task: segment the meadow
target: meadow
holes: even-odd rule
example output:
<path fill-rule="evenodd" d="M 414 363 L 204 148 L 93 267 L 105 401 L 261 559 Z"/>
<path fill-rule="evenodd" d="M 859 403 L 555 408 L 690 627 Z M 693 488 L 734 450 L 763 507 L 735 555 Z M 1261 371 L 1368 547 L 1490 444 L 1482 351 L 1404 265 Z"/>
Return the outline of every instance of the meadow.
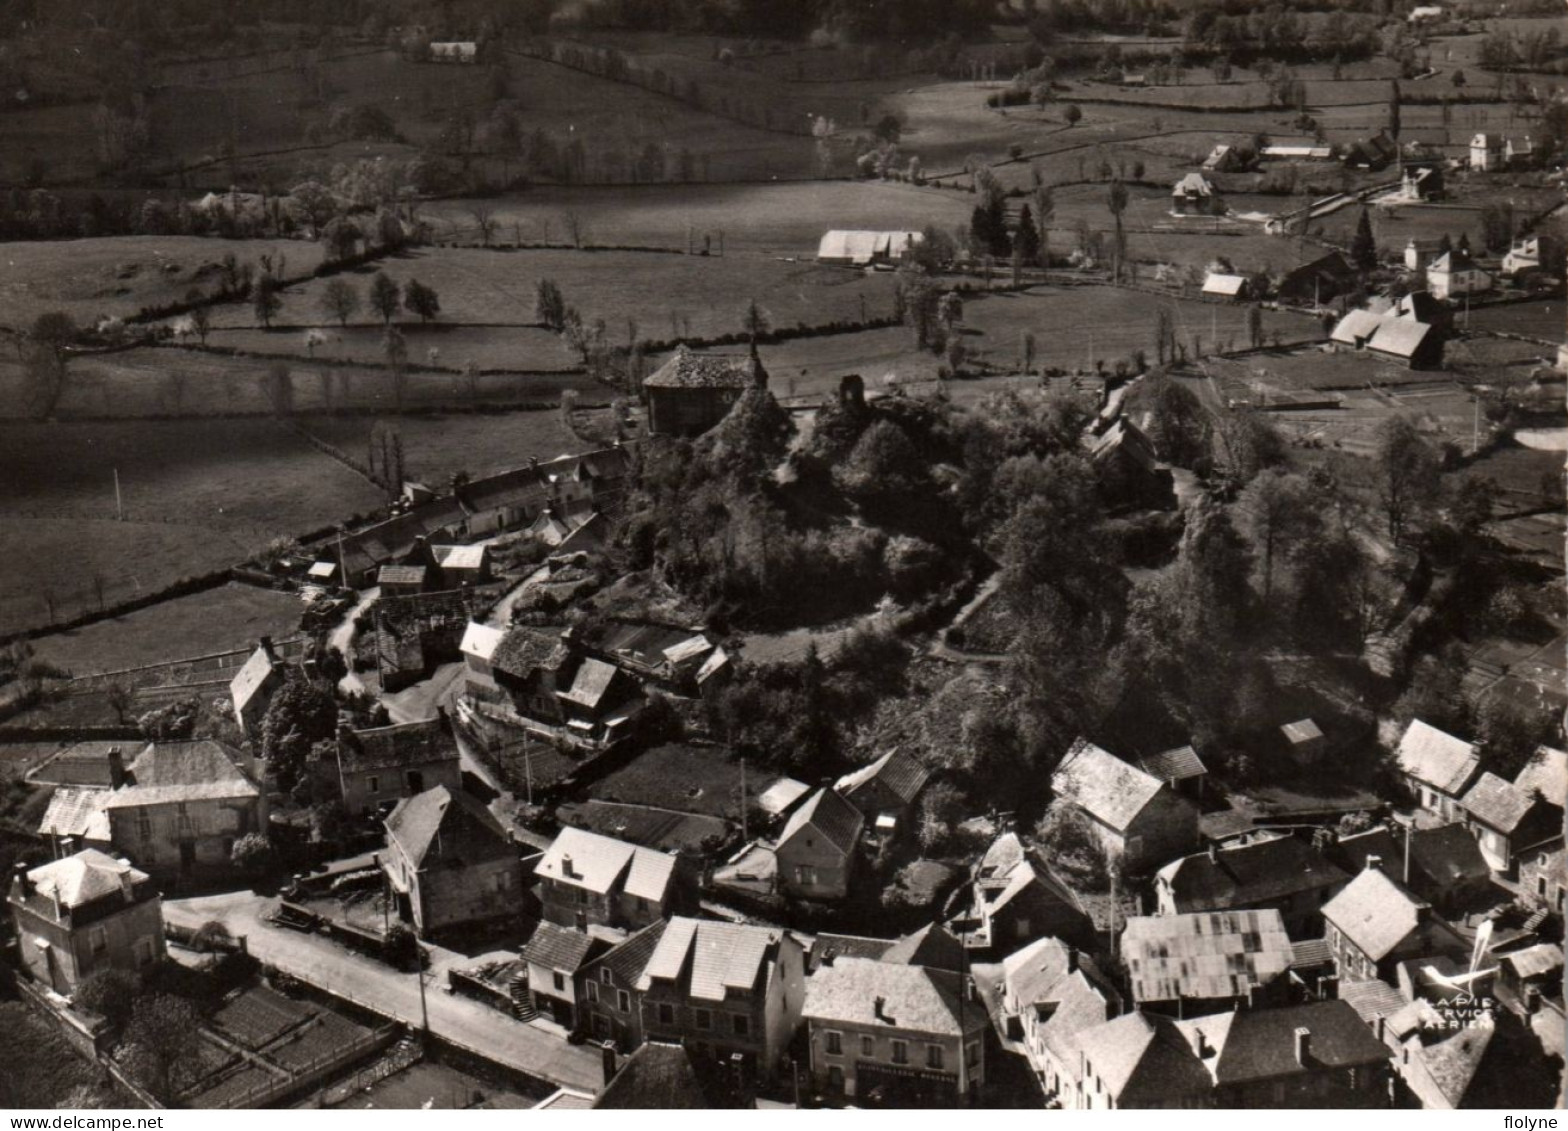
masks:
<path fill-rule="evenodd" d="M 525 465 L 531 457 L 543 460 L 583 450 L 590 445 L 568 429 L 559 410 L 547 410 L 487 414 L 407 415 L 396 419 L 408 475 L 438 489 L 446 486 L 454 473 L 465 472 L 475 478 Z M 300 422 L 314 435 L 331 443 L 355 458 L 366 459 L 370 434 L 375 422 L 371 417 L 305 417 Z"/>

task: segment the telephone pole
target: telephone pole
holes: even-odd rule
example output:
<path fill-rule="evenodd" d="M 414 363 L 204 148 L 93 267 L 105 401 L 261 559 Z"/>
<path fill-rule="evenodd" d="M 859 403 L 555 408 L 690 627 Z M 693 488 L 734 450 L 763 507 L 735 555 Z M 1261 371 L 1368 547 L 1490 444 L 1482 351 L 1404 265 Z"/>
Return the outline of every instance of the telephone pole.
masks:
<path fill-rule="evenodd" d="M 116 502 L 117 521 L 124 522 L 123 509 L 123 505 L 120 482 L 117 467 L 114 467 L 113 472 Z"/>

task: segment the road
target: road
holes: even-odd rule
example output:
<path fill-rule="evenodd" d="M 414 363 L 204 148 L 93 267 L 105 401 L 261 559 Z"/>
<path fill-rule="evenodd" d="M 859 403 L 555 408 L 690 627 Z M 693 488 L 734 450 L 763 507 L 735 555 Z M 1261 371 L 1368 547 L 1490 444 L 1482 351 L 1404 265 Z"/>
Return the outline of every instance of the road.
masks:
<path fill-rule="evenodd" d="M 347 950 L 322 937 L 267 925 L 262 918 L 276 906 L 277 901 L 245 891 L 163 901 L 165 920 L 192 929 L 214 920 L 222 921 L 234 936 L 246 935 L 249 952 L 260 961 L 343 998 L 417 1028 L 421 1023 L 420 991 L 416 978 Z M 514 1020 L 479 1002 L 444 992 L 447 969 L 472 962 L 463 955 L 426 944 L 432 959 L 425 994 L 431 1029 L 440 1038 L 478 1055 L 565 1087 L 596 1093 L 604 1085 L 600 1052 L 585 1045 L 573 1045 L 547 1030 Z"/>
<path fill-rule="evenodd" d="M 329 645 L 340 650 L 350 669 L 339 682 L 340 690 L 345 694 L 357 694 L 367 690 L 358 674 L 353 671 L 353 646 L 355 634 L 355 621 L 379 597 L 379 587 L 371 587 L 362 592 L 357 603 L 346 613 L 342 621 L 329 635 Z"/>

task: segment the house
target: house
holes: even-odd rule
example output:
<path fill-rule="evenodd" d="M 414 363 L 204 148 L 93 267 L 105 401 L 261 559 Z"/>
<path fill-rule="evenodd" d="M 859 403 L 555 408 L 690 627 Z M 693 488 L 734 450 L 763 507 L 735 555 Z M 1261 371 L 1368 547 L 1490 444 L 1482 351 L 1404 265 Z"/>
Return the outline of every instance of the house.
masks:
<path fill-rule="evenodd" d="M 1563 840 L 1558 840 L 1535 851 L 1518 863 L 1519 885 L 1522 898 L 1532 906 L 1556 918 L 1559 922 L 1563 919 L 1565 910 L 1565 895 L 1568 891 L 1568 856 L 1565 852 Z"/>
<path fill-rule="evenodd" d="M 17 954 L 22 968 L 33 981 L 61 995 L 71 996 L 89 974 L 109 968 L 135 973 L 158 962 L 166 956 L 160 896 L 149 874 L 91 847 L 36 868 L 17 863 L 7 899 L 17 942 Z"/>
<path fill-rule="evenodd" d="M 1246 910 L 1172 915 L 1129 917 L 1121 936 L 1120 954 L 1126 969 L 1133 1002 L 1136 1006 L 1188 1017 L 1282 996 L 1294 953 L 1278 910 Z"/>
<path fill-rule="evenodd" d="M 822 966 L 807 980 L 803 1011 L 812 1085 L 832 1095 L 856 1100 L 859 1106 L 922 1107 L 954 1106 L 981 1093 L 985 1081 L 984 1037 L 991 1020 L 967 976 L 947 971 L 862 958 L 841 958 Z"/>
<path fill-rule="evenodd" d="M 1449 926 L 1432 913 L 1432 906 L 1390 878 L 1377 861 L 1364 869 L 1322 909 L 1326 925 L 1325 937 L 1334 955 L 1341 982 L 1364 980 L 1392 981 L 1394 968 L 1405 959 L 1428 957 L 1466 949 Z"/>
<path fill-rule="evenodd" d="M 384 596 L 372 605 L 368 613 L 373 625 L 371 644 L 383 691 L 395 691 L 428 678 L 440 665 L 461 661 L 460 647 L 472 617 L 478 613 L 484 601 L 481 595 L 468 589 L 426 593 Z"/>
<path fill-rule="evenodd" d="M 1438 299 L 1445 300 L 1489 292 L 1494 287 L 1491 275 L 1480 268 L 1466 252 L 1456 249 L 1438 256 L 1426 268 L 1426 288 Z"/>
<path fill-rule="evenodd" d="M 1434 325 L 1402 316 L 1384 318 L 1367 346 L 1369 352 L 1414 369 L 1431 369 L 1441 366 L 1443 351 L 1442 336 Z"/>
<path fill-rule="evenodd" d="M 1039 860 L 1026 851 L 1016 833 L 1006 832 L 993 842 L 974 871 L 970 906 L 953 920 L 952 927 L 970 949 L 1006 953 L 1046 935 L 1081 943 L 1093 940 L 1093 925 L 1076 896 Z"/>
<path fill-rule="evenodd" d="M 1424 272 L 1429 264 L 1443 252 L 1442 241 L 1426 239 L 1420 240 L 1410 238 L 1404 250 L 1404 265 L 1406 270 L 1413 273 Z"/>
<path fill-rule="evenodd" d="M 579 626 L 572 639 L 588 654 L 612 664 L 639 681 L 656 684 L 676 694 L 692 696 L 700 690 L 699 675 L 720 650 L 703 630 L 682 625 L 614 617 Z"/>
<path fill-rule="evenodd" d="M 1052 776 L 1052 789 L 1056 797 L 1072 805 L 1088 819 L 1108 855 L 1131 873 L 1141 872 L 1186 851 L 1197 845 L 1197 808 L 1166 783 L 1081 738 L 1069 750 Z"/>
<path fill-rule="evenodd" d="M 429 589 L 429 577 L 430 571 L 427 566 L 416 564 L 383 565 L 377 573 L 376 582 L 383 597 L 411 596 L 421 594 Z"/>
<path fill-rule="evenodd" d="M 1516 141 L 1510 138 L 1505 141 L 1503 149 L 1503 160 L 1506 167 L 1511 168 L 1528 168 L 1533 165 L 1536 157 L 1536 149 L 1530 136 L 1526 135 L 1523 139 Z"/>
<path fill-rule="evenodd" d="M 1185 175 L 1172 186 L 1172 212 L 1181 215 L 1221 215 L 1224 211 L 1223 201 L 1211 181 L 1196 171 Z"/>
<path fill-rule="evenodd" d="M 1416 23 L 1441 19 L 1444 14 L 1443 7 L 1436 5 L 1419 5 L 1411 9 L 1407 16 L 1407 22 Z"/>
<path fill-rule="evenodd" d="M 1528 793 L 1538 793 L 1547 801 L 1560 807 L 1568 804 L 1568 752 L 1541 745 L 1529 762 L 1519 771 L 1514 780 L 1515 786 Z"/>
<path fill-rule="evenodd" d="M 611 944 L 607 939 L 542 920 L 521 952 L 521 960 L 527 966 L 529 992 L 536 1011 L 569 1031 L 578 1029 L 579 976 L 592 959 L 604 953 Z"/>
<path fill-rule="evenodd" d="M 1103 1023 L 1087 1027 L 1078 1033 L 1078 1085 L 1071 1093 L 1063 1092 L 1062 1107 L 1074 1110 L 1117 1110 L 1207 1107 L 1212 1101 L 1213 1079 L 1193 1043 L 1173 1019 L 1136 1010 Z"/>
<path fill-rule="evenodd" d="M 348 813 L 355 816 L 383 811 L 400 798 L 415 795 L 438 785 L 454 790 L 460 789 L 462 773 L 456 740 L 444 711 L 439 708 L 436 718 L 361 730 L 342 724 L 330 756 L 312 757 L 307 766 L 323 791 L 336 793 Z"/>
<path fill-rule="evenodd" d="M 1206 1065 L 1213 1079 L 1212 1106 L 1225 1109 L 1304 1108 L 1355 1109 L 1387 1106 L 1391 1052 L 1364 1023 L 1355 1010 L 1343 1000 L 1325 1000 L 1274 1008 L 1240 1010 L 1232 1014 L 1180 1022 L 1178 1027 L 1190 1038 L 1194 1051 Z"/>
<path fill-rule="evenodd" d="M 1400 187 L 1395 194 L 1400 202 L 1415 203 L 1439 200 L 1443 198 L 1445 192 L 1443 174 L 1441 166 L 1408 164 L 1403 167 Z"/>
<path fill-rule="evenodd" d="M 1279 912 L 1291 939 L 1320 938 L 1323 927 L 1320 908 L 1348 882 L 1349 876 L 1301 839 L 1285 835 L 1228 848 L 1210 847 L 1207 852 L 1181 858 L 1160 869 L 1154 881 L 1159 915 L 1247 909 L 1272 909 Z"/>
<path fill-rule="evenodd" d="M 817 260 L 820 264 L 861 267 L 877 264 L 892 264 L 902 261 L 923 239 L 922 232 L 910 231 L 829 230 L 820 239 Z"/>
<path fill-rule="evenodd" d="M 869 764 L 840 778 L 833 788 L 861 812 L 867 820 L 875 823 L 878 832 L 892 832 L 903 825 L 930 776 L 930 770 L 910 754 L 895 748 Z"/>
<path fill-rule="evenodd" d="M 1300 265 L 1286 273 L 1276 287 L 1276 294 L 1281 301 L 1293 304 L 1319 306 L 1353 290 L 1357 284 L 1357 273 L 1344 254 L 1338 251 L 1332 251 L 1322 256 Z"/>
<path fill-rule="evenodd" d="M 440 545 L 430 547 L 435 561 L 439 586 L 444 589 L 460 588 L 465 585 L 485 584 L 491 580 L 492 569 L 488 545 Z"/>
<path fill-rule="evenodd" d="M 584 931 L 591 925 L 637 930 L 664 918 L 671 912 L 676 893 L 676 858 L 670 854 L 635 845 L 581 829 L 563 828 L 535 867 L 537 891 L 546 921 Z"/>
<path fill-rule="evenodd" d="M 1560 1014 L 1563 996 L 1564 953 L 1561 947 L 1554 943 L 1542 942 L 1510 952 L 1499 958 L 1499 988 L 1521 1006 L 1528 1013 L 1535 1013 L 1543 999 L 1555 1001 Z"/>
<path fill-rule="evenodd" d="M 878 957 L 880 961 L 959 973 L 966 971 L 968 959 L 962 942 L 941 923 L 931 923 L 895 941 Z"/>
<path fill-rule="evenodd" d="M 1246 301 L 1264 296 L 1255 294 L 1251 281 L 1247 276 L 1210 271 L 1206 276 L 1201 292 L 1204 296 L 1233 301 Z"/>
<path fill-rule="evenodd" d="M 1514 871 L 1519 857 L 1562 835 L 1564 814 L 1562 807 L 1549 802 L 1535 792 L 1528 792 L 1491 772 L 1483 772 L 1460 802 L 1466 816 L 1466 824 L 1475 836 L 1490 866 L 1500 874 Z"/>
<path fill-rule="evenodd" d="M 1412 1002 L 1383 1021 L 1384 1038 L 1395 1053 L 1394 1066 L 1414 1099 L 1425 1110 L 1452 1111 L 1504 1107 L 1509 1097 L 1499 1093 L 1515 1068 L 1503 1041 L 1498 1041 L 1496 1025 L 1456 1025 L 1426 1001 Z"/>
<path fill-rule="evenodd" d="M 386 847 L 379 860 L 402 920 L 411 923 L 420 936 L 432 936 L 455 929 L 482 926 L 508 920 L 517 914 L 524 890 L 519 856 L 501 825 L 483 804 L 463 790 L 437 786 L 399 801 L 385 821 Z"/>
<path fill-rule="evenodd" d="M 1263 147 L 1259 156 L 1265 160 L 1316 161 L 1326 161 L 1332 159 L 1333 151 L 1332 146 L 1313 144 L 1271 144 Z"/>
<path fill-rule="evenodd" d="M 1412 720 L 1395 751 L 1399 774 L 1421 808 L 1440 816 L 1449 822 L 1463 820 L 1464 812 L 1460 800 L 1480 772 L 1480 758 L 1473 745 L 1418 720 Z"/>
<path fill-rule="evenodd" d="M 488 666 L 508 713 L 504 721 L 575 744 L 598 748 L 617 740 L 624 733 L 643 703 L 637 683 L 612 664 L 585 654 L 568 631 L 548 631 L 529 625 L 513 625 L 499 642 L 489 646 Z"/>
<path fill-rule="evenodd" d="M 125 785 L 106 797 L 101 808 L 107 813 L 113 847 L 159 879 L 177 880 L 228 875 L 232 869 L 231 854 L 235 842 L 244 835 L 267 831 L 265 794 L 248 771 L 249 759 L 216 739 L 150 744 L 128 768 Z"/>
<path fill-rule="evenodd" d="M 724 418 L 741 395 L 749 389 L 767 387 L 768 375 L 756 354 L 697 354 L 681 344 L 670 359 L 644 380 L 643 386 L 648 405 L 648 428 L 651 433 L 695 437 L 707 431 Z"/>
<path fill-rule="evenodd" d="M 864 814 L 834 789 L 823 787 L 791 813 L 775 847 L 780 887 L 786 894 L 805 899 L 842 899 L 847 893 L 861 832 L 865 822 Z"/>
<path fill-rule="evenodd" d="M 55 858 L 68 855 L 77 848 L 110 849 L 112 841 L 108 816 L 103 810 L 103 803 L 110 795 L 108 791 L 90 788 L 56 787 L 50 796 L 48 806 L 37 830 L 40 836 L 47 838 Z"/>
<path fill-rule="evenodd" d="M 500 690 L 496 682 L 492 661 L 498 647 L 507 633 L 503 630 L 476 622 L 469 622 L 459 645 L 459 651 L 464 663 L 465 692 L 493 702 L 500 695 Z"/>
<path fill-rule="evenodd" d="M 1499 136 L 1482 133 L 1476 133 L 1471 139 L 1469 145 L 1469 166 L 1474 171 L 1493 171 L 1502 167 L 1502 140 Z"/>
<path fill-rule="evenodd" d="M 650 1040 L 635 1050 L 613 1076 L 608 1073 L 605 1088 L 591 1103 L 594 1110 L 634 1110 L 642 1112 L 666 1110 L 713 1110 L 755 1107 L 755 1100 L 747 1101 L 749 1090 L 726 1078 L 725 1071 L 681 1044 Z"/>
<path fill-rule="evenodd" d="M 1244 163 L 1234 146 L 1226 144 L 1216 144 L 1202 164 L 1203 171 L 1224 173 L 1239 171 L 1244 167 Z"/>
<path fill-rule="evenodd" d="M 1036 941 L 1007 956 L 1001 964 L 1000 1003 L 1012 1037 L 1022 1036 L 1028 1046 L 1033 1048 L 1040 1028 L 1052 1015 L 1076 975 L 1084 975 L 1115 1012 L 1121 1002 L 1113 987 L 1090 958 L 1062 940 L 1046 937 Z"/>
<path fill-rule="evenodd" d="M 1338 838 L 1337 843 L 1325 845 L 1325 855 L 1352 875 L 1366 868 L 1369 860 L 1387 863 L 1411 892 L 1439 908 L 1462 909 L 1491 888 L 1491 870 L 1474 836 L 1461 824 L 1455 823 L 1421 829 L 1406 825 L 1396 832 L 1384 827 Z"/>
<path fill-rule="evenodd" d="M 1380 130 L 1376 135 L 1352 143 L 1346 150 L 1343 156 L 1343 163 L 1350 168 L 1378 171 L 1384 168 L 1397 159 L 1399 155 L 1398 143 L 1384 130 Z"/>
<path fill-rule="evenodd" d="M 764 812 L 774 816 L 780 816 L 792 810 L 799 801 L 811 792 L 810 787 L 804 783 L 788 777 L 781 777 L 774 781 L 756 797 L 756 804 Z"/>
<path fill-rule="evenodd" d="M 429 47 L 429 59 L 433 62 L 464 64 L 472 64 L 477 61 L 478 51 L 477 42 L 453 41 L 451 42 L 430 42 Z"/>
<path fill-rule="evenodd" d="M 1325 736 L 1314 720 L 1307 718 L 1280 726 L 1287 754 L 1297 765 L 1315 765 L 1327 753 L 1328 744 Z"/>
<path fill-rule="evenodd" d="M 230 682 L 230 694 L 237 723 L 241 734 L 247 737 L 259 736 L 261 723 L 272 698 L 283 684 L 285 677 L 285 665 L 275 652 L 271 638 L 263 635 L 247 660 Z"/>
<path fill-rule="evenodd" d="M 1024 1051 L 1048 1098 L 1054 1098 L 1062 1108 L 1074 1106 L 1071 1098 L 1082 1094 L 1079 1034 L 1120 1014 L 1121 999 L 1089 960 L 1071 948 L 1037 953 L 1029 963 L 1038 973 L 1032 986 L 1026 979 L 1004 981 L 1004 1009 L 1019 1023 Z"/>
<path fill-rule="evenodd" d="M 64 746 L 27 773 L 24 779 L 34 786 L 47 787 L 70 787 L 94 790 L 118 789 L 128 782 L 124 751 L 128 744 L 136 753 L 146 749 L 147 743 L 139 739 L 129 743 L 123 740 L 77 742 Z"/>
<path fill-rule="evenodd" d="M 643 1044 L 640 1001 L 637 985 L 666 927 L 665 921 L 660 919 L 636 931 L 582 967 L 577 1007 L 580 1030 L 595 1040 L 612 1043 L 621 1053 L 630 1052 Z"/>
<path fill-rule="evenodd" d="M 793 936 L 779 928 L 677 917 L 671 919 L 638 981 L 645 1039 L 684 1043 L 703 1059 L 739 1066 L 744 1075 L 772 1080 L 799 1024 L 804 995 L 803 948 Z"/>

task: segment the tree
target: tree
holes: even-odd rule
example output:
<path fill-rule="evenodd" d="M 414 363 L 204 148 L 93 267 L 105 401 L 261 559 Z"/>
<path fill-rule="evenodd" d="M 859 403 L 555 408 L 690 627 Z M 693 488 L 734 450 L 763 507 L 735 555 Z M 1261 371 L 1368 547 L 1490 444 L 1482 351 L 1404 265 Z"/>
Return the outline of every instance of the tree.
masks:
<path fill-rule="evenodd" d="M 404 288 L 403 304 L 406 309 L 415 314 L 426 324 L 440 313 L 439 297 L 435 289 L 411 278 Z"/>
<path fill-rule="evenodd" d="M 536 286 L 536 297 L 535 314 L 539 321 L 549 329 L 558 333 L 564 329 L 566 308 L 564 298 L 557 284 L 551 279 L 541 279 Z"/>
<path fill-rule="evenodd" d="M 383 351 L 392 375 L 393 382 L 394 404 L 398 409 L 402 409 L 406 390 L 406 375 L 408 352 L 406 340 L 402 332 L 398 327 L 389 325 L 386 329 L 383 340 Z"/>
<path fill-rule="evenodd" d="M 1394 416 L 1385 421 L 1378 427 L 1375 463 L 1379 501 L 1385 515 L 1389 535 L 1397 543 L 1401 542 L 1411 527 L 1436 500 L 1440 487 L 1440 465 L 1437 455 L 1416 429 L 1414 422 L 1407 416 Z"/>
<path fill-rule="evenodd" d="M 568 208 L 562 215 L 563 225 L 574 248 L 582 248 L 586 236 L 586 226 L 581 214 L 574 210 Z"/>
<path fill-rule="evenodd" d="M 192 938 L 192 947 L 201 953 L 210 953 L 225 949 L 232 940 L 232 935 L 228 927 L 223 921 L 217 919 L 205 921 Z M 240 843 L 258 834 L 249 834 L 239 840 L 231 851 L 231 862 L 238 863 Z"/>
<path fill-rule="evenodd" d="M 1485 697 L 1478 707 L 1476 721 L 1477 738 L 1490 769 L 1500 777 L 1511 780 L 1534 759 L 1541 745 L 1550 739 L 1552 723 L 1548 713 L 1517 701 L 1508 695 L 1494 690 Z"/>
<path fill-rule="evenodd" d="M 123 726 L 126 722 L 129 711 L 134 702 L 133 691 L 129 684 L 122 680 L 113 680 L 107 685 L 105 693 L 109 706 L 114 712 L 118 722 Z"/>
<path fill-rule="evenodd" d="M 271 865 L 273 858 L 273 850 L 270 842 L 264 834 L 254 832 L 245 835 L 236 840 L 231 851 L 231 863 L 241 873 L 247 875 L 258 875 L 264 873 Z"/>
<path fill-rule="evenodd" d="M 314 742 L 336 737 L 337 707 L 330 693 L 315 683 L 298 675 L 286 681 L 275 695 L 263 717 L 261 729 L 261 754 L 275 769 L 280 786 L 286 791 L 291 791 L 303 768 L 306 755 Z"/>
<path fill-rule="evenodd" d="M 265 328 L 270 328 L 272 319 L 282 307 L 281 289 L 277 280 L 269 274 L 263 274 L 256 282 L 253 293 L 253 307 L 256 319 Z"/>
<path fill-rule="evenodd" d="M 766 335 L 770 329 L 770 323 L 766 314 L 753 299 L 749 301 L 743 319 L 743 328 L 751 345 L 755 347 L 759 338 Z"/>
<path fill-rule="evenodd" d="M 338 217 L 329 222 L 323 232 L 323 237 L 328 247 L 331 258 L 336 261 L 342 261 L 354 255 L 363 234 L 354 222 L 344 217 Z"/>
<path fill-rule="evenodd" d="M 1264 334 L 1262 310 L 1261 305 L 1255 302 L 1248 305 L 1246 317 L 1250 346 L 1255 349 L 1260 348 L 1264 341 Z"/>
<path fill-rule="evenodd" d="M 485 201 L 473 201 L 467 208 L 468 215 L 473 219 L 476 229 L 481 239 L 482 246 L 488 247 L 490 240 L 494 233 L 497 226 L 494 207 Z"/>
<path fill-rule="evenodd" d="M 1452 75 L 1451 81 L 1456 90 L 1463 88 L 1466 84 L 1466 77 L 1463 69 L 1456 69 Z"/>
<path fill-rule="evenodd" d="M 847 496 L 871 504 L 908 498 L 920 492 L 929 482 L 925 463 L 904 429 L 886 419 L 878 419 L 862 433 L 851 452 L 833 471 L 834 479 Z"/>
<path fill-rule="evenodd" d="M 369 298 L 371 309 L 382 317 L 385 325 L 389 326 L 400 308 L 401 292 L 398 284 L 383 272 L 378 271 L 371 283 L 369 291 Z"/>
<path fill-rule="evenodd" d="M 319 232 L 339 212 L 339 203 L 335 195 L 325 185 L 311 179 L 296 186 L 288 193 L 293 206 L 301 213 L 313 232 Z"/>
<path fill-rule="evenodd" d="M 347 321 L 358 312 L 360 301 L 358 293 L 351 283 L 339 277 L 334 277 L 327 282 L 323 290 L 320 302 L 323 313 L 339 322 L 341 327 L 346 327 Z"/>
<path fill-rule="evenodd" d="M 1243 529 L 1259 557 L 1263 581 L 1263 596 L 1266 603 L 1272 598 L 1276 562 L 1292 554 L 1300 543 L 1317 529 L 1318 525 L 1312 494 L 1305 479 L 1275 469 L 1259 475 L 1241 492 L 1237 506 Z"/>
<path fill-rule="evenodd" d="M 51 415 L 64 392 L 69 343 L 76 337 L 78 331 L 73 319 L 63 312 L 54 311 L 39 315 L 32 324 L 22 345 L 24 367 L 23 372 L 27 399 L 34 414 L 42 418 Z"/>
<path fill-rule="evenodd" d="M 199 301 L 190 312 L 192 327 L 195 331 L 202 346 L 205 347 L 211 324 L 211 312 L 205 301 Z M 187 295 L 188 302 L 191 296 Z"/>
<path fill-rule="evenodd" d="M 1030 205 L 1026 202 L 1021 209 L 1014 239 L 1014 248 L 1024 263 L 1033 265 L 1039 262 L 1041 243 L 1038 228 Z"/>
<path fill-rule="evenodd" d="M 138 991 L 136 977 L 125 971 L 110 967 L 93 970 L 78 986 L 74 995 L 74 1005 L 103 1017 L 116 1029 L 123 1027 L 132 1015 Z"/>
<path fill-rule="evenodd" d="M 1399 83 L 1396 79 L 1391 84 L 1389 104 L 1388 133 L 1396 142 L 1399 138 L 1401 131 L 1401 91 Z"/>
<path fill-rule="evenodd" d="M 1374 238 L 1368 209 L 1364 206 L 1360 214 L 1356 231 L 1353 238 L 1350 249 L 1351 260 L 1358 269 L 1364 272 L 1374 270 L 1378 264 L 1378 251 Z"/>
<path fill-rule="evenodd" d="M 1125 184 L 1118 180 L 1112 183 L 1108 193 L 1107 206 L 1113 217 L 1115 232 L 1115 262 L 1113 272 L 1113 279 L 1120 282 L 1126 251 L 1126 243 L 1122 217 L 1128 202 L 1128 194 Z"/>
<path fill-rule="evenodd" d="M 124 1034 L 125 1062 L 133 1075 L 163 1102 L 173 1101 L 186 1082 L 195 1076 L 202 1052 L 201 1018 L 191 1001 L 168 994 L 151 994 L 137 1000 Z"/>
<path fill-rule="evenodd" d="M 261 379 L 265 396 L 275 413 L 280 416 L 288 416 L 294 412 L 294 390 L 292 373 L 287 361 L 277 360 L 269 364 Z"/>
<path fill-rule="evenodd" d="M 1070 102 L 1064 109 L 1063 117 L 1069 128 L 1075 126 L 1082 118 L 1082 112 L 1078 105 Z"/>

